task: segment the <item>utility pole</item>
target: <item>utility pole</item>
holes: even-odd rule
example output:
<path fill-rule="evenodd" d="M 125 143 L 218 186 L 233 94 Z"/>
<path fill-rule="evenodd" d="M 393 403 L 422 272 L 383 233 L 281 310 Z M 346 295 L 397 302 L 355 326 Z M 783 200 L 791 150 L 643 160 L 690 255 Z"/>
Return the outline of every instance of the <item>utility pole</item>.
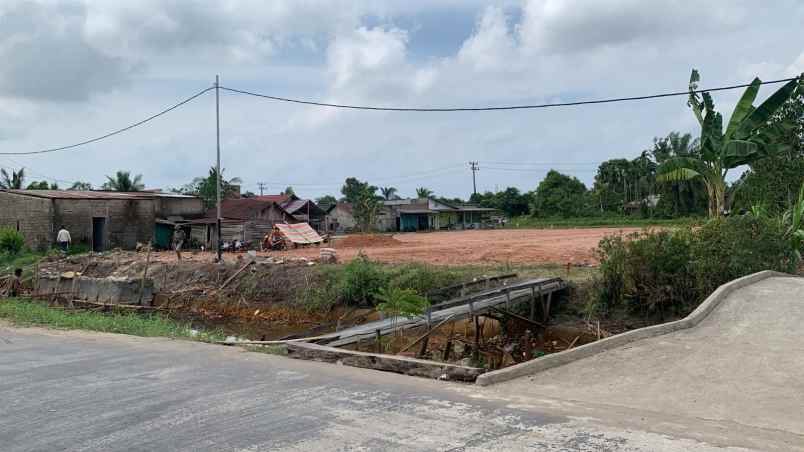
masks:
<path fill-rule="evenodd" d="M 215 85 L 216 111 L 216 147 L 217 151 L 216 170 L 217 175 L 216 180 L 216 199 L 217 215 L 216 219 L 217 235 L 216 245 L 217 259 L 218 263 L 222 261 L 222 255 L 221 244 L 222 240 L 221 235 L 221 226 L 222 222 L 221 211 L 221 178 L 220 155 L 220 120 L 219 81 L 219 76 L 216 74 Z"/>
<path fill-rule="evenodd" d="M 470 168 L 472 172 L 473 184 L 473 194 L 477 194 L 476 183 L 476 172 L 479 171 L 479 166 L 477 161 L 470 161 L 469 164 L 470 164 Z"/>
<path fill-rule="evenodd" d="M 263 196 L 264 190 L 267 184 L 266 182 L 258 182 L 257 184 L 259 188 L 260 192 L 260 196 Z"/>

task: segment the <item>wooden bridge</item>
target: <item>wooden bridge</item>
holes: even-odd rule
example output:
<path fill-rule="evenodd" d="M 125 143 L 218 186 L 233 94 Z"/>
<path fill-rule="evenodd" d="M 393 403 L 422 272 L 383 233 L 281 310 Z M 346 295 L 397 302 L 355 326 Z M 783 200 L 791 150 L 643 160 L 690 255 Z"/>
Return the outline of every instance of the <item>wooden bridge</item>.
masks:
<path fill-rule="evenodd" d="M 364 339 L 376 338 L 401 330 L 424 327 L 430 330 L 444 323 L 464 319 L 476 318 L 481 315 L 490 315 L 496 313 L 512 316 L 537 325 L 542 325 L 536 318 L 536 311 L 538 307 L 542 322 L 547 322 L 553 293 L 565 289 L 568 285 L 560 278 L 535 278 L 457 298 L 430 306 L 424 315 L 416 317 L 393 317 L 371 322 L 321 336 L 316 337 L 314 342 L 335 347 L 349 345 Z M 529 315 L 525 317 L 512 312 L 511 307 L 529 303 Z"/>

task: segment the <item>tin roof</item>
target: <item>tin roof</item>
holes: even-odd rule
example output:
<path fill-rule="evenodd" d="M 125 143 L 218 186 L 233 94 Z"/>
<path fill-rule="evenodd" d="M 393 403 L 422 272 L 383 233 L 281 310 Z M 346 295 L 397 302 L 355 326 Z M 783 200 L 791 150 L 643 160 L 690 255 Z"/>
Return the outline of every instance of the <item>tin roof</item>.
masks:
<path fill-rule="evenodd" d="M 277 195 L 264 195 L 256 196 L 249 199 L 254 199 L 263 201 L 267 201 L 274 202 L 278 204 L 282 204 L 289 200 L 290 196 L 283 194 L 279 194 Z"/>
<path fill-rule="evenodd" d="M 99 200 L 148 200 L 166 196 L 160 193 L 144 192 L 124 192 L 102 191 L 83 191 L 61 190 L 22 190 L 14 189 L 12 190 L 1 190 L 10 193 L 19 195 L 51 199 L 76 199 Z M 171 194 L 171 196 L 186 196 L 184 195 L 177 195 Z"/>
<path fill-rule="evenodd" d="M 269 201 L 255 198 L 240 198 L 238 199 L 226 199 L 221 202 L 221 218 L 226 219 L 247 220 L 255 216 L 255 214 L 274 205 L 282 211 L 286 211 L 280 205 L 273 201 Z M 213 208 L 207 211 L 206 218 L 216 218 L 217 214 L 217 209 Z"/>

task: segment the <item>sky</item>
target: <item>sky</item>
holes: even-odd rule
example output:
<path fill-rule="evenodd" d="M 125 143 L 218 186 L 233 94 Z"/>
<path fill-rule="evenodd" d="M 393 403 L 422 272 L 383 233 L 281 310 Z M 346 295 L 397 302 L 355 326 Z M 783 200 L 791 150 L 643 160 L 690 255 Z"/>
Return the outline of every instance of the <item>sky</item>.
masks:
<path fill-rule="evenodd" d="M 562 102 L 686 90 L 691 68 L 700 70 L 702 88 L 795 76 L 804 71 L 804 3 L 799 0 L 750 1 L 538 0 L 525 1 L 283 0 L 243 0 L 0 1 L 0 152 L 24 152 L 72 144 L 127 126 L 213 85 L 217 73 L 223 86 L 272 95 L 325 102 L 404 107 L 467 107 Z M 515 186 L 524 191 L 533 190 L 551 167 L 591 185 L 598 163 L 609 158 L 632 158 L 672 131 L 696 134 L 700 132 L 684 96 L 637 102 L 532 110 L 443 113 L 422 113 L 339 110 L 286 103 L 220 91 L 221 149 L 224 177 L 241 177 L 244 190 L 259 193 L 258 182 L 266 183 L 265 193 L 277 193 L 290 184 L 300 196 L 338 195 L 344 178 L 354 176 L 378 186 L 394 186 L 406 197 L 423 185 L 441 196 L 469 198 L 473 187 L 468 161 L 479 161 L 478 192 Z M 104 140 L 67 151 L 31 156 L 0 156 L 0 168 L 25 168 L 30 180 L 86 181 L 98 186 L 119 169 L 142 175 L 147 188 L 179 187 L 207 173 L 216 156 L 214 90 L 143 126 Z M 740 92 L 715 92 L 715 103 L 728 116 Z M 759 97 L 767 96 L 775 88 L 764 86 Z"/>

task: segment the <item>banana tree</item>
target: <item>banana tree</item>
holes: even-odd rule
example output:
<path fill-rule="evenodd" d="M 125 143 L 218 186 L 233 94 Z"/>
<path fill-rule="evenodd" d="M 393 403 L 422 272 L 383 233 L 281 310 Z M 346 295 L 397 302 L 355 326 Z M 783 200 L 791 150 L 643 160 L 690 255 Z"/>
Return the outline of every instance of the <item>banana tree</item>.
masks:
<path fill-rule="evenodd" d="M 768 122 L 777 110 L 796 92 L 801 77 L 788 82 L 757 107 L 752 106 L 761 85 L 761 80 L 756 77 L 746 89 L 735 108 L 724 133 L 722 115 L 715 110 L 714 102 L 709 92 L 700 93 L 696 92 L 700 78 L 698 71 L 693 69 L 689 84 L 689 104 L 701 127 L 700 147 L 696 155 L 673 157 L 659 166 L 657 180 L 661 182 L 688 180 L 699 178 L 703 180 L 709 198 L 708 209 L 709 217 L 716 217 L 726 210 L 726 177 L 729 170 L 739 166 L 749 164 L 759 159 L 773 154 L 779 150 L 780 137 L 786 132 L 783 127 L 770 127 Z"/>

